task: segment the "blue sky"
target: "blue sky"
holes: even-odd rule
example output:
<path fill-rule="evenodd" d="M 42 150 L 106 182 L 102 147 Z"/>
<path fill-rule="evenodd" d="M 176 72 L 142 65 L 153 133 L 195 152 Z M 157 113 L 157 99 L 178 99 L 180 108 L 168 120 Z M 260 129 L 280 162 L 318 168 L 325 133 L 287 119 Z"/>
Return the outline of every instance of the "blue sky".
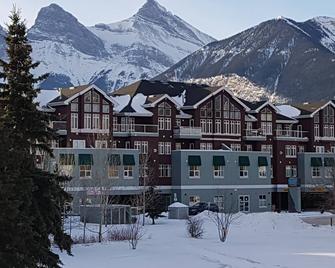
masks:
<path fill-rule="evenodd" d="M 222 39 L 230 36 L 266 20 L 280 16 L 288 17 L 298 21 L 303 21 L 316 16 L 326 16 L 335 17 L 335 4 L 334 0 L 158 0 L 159 3 L 173 13 L 182 18 L 194 26 L 218 39 Z M 8 13 L 14 2 L 18 8 L 22 8 L 22 14 L 27 20 L 28 25 L 32 25 L 40 8 L 51 3 L 57 3 L 78 18 L 79 21 L 85 25 L 93 25 L 100 22 L 109 23 L 121 20 L 129 17 L 135 13 L 147 0 L 37 0 L 0 0 L 0 24 L 2 25 L 7 21 Z"/>

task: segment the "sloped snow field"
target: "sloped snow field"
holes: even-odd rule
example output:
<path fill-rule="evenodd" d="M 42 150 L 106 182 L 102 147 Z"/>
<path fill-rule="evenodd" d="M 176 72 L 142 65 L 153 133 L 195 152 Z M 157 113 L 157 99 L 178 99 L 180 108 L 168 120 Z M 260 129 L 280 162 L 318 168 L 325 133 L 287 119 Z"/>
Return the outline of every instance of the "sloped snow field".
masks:
<path fill-rule="evenodd" d="M 224 244 L 219 241 L 214 223 L 208 218 L 206 212 L 200 214 L 205 220 L 205 233 L 202 239 L 194 239 L 187 236 L 185 220 L 170 220 L 166 218 L 160 219 L 156 225 L 145 225 L 145 233 L 136 250 L 131 250 L 127 242 L 105 242 L 101 244 L 77 245 L 73 247 L 73 257 L 61 252 L 61 258 L 65 267 L 82 268 L 95 267 L 99 268 L 120 267 L 124 268 L 143 267 L 149 268 L 153 267 L 168 268 L 187 267 L 198 268 L 209 268 L 214 267 L 218 268 L 229 267 L 239 268 L 250 267 L 290 267 L 317 268 L 334 267 L 335 263 L 335 227 L 325 226 L 313 226 L 303 222 L 300 217 L 312 215 L 277 213 L 242 214 L 236 222 L 232 225 L 228 239 Z M 73 231 L 81 234 L 79 229 Z M 90 225 L 90 229 L 97 227 Z"/>

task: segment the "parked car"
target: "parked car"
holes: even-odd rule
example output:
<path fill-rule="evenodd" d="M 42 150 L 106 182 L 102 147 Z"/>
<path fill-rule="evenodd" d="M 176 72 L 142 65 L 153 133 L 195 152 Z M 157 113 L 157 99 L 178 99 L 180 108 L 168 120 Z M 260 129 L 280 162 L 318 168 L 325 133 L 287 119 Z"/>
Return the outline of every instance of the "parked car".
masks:
<path fill-rule="evenodd" d="M 195 215 L 204 211 L 207 210 L 214 212 L 219 212 L 219 210 L 218 206 L 214 203 L 199 202 L 199 203 L 194 204 L 193 206 L 189 207 L 189 215 Z"/>

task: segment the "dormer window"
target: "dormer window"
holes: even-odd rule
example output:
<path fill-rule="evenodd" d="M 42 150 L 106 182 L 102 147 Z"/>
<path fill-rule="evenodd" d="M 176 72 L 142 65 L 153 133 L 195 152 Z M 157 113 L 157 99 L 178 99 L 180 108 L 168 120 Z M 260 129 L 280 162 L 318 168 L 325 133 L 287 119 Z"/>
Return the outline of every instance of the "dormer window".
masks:
<path fill-rule="evenodd" d="M 168 103 L 164 102 L 158 105 L 158 114 L 159 116 L 163 116 L 170 117 L 171 115 L 171 107 Z"/>
<path fill-rule="evenodd" d="M 272 113 L 270 109 L 266 108 L 262 110 L 261 115 L 261 121 L 272 121 Z"/>

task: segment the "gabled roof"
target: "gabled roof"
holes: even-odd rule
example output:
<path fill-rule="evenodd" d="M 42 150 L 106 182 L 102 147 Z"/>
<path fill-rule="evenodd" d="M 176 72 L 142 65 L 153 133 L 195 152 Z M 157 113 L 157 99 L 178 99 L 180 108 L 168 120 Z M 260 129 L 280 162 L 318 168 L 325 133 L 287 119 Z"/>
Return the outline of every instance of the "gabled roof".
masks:
<path fill-rule="evenodd" d="M 335 109 L 335 105 L 333 101 L 331 99 L 330 101 L 326 101 L 311 103 L 308 102 L 300 104 L 293 104 L 292 106 L 299 110 L 301 112 L 299 116 L 297 116 L 297 118 L 301 118 L 312 117 L 318 112 L 323 109 L 327 106 L 330 105 L 334 107 Z"/>
<path fill-rule="evenodd" d="M 49 106 L 66 105 L 68 105 L 71 101 L 79 96 L 84 94 L 89 91 L 89 90 L 94 89 L 104 96 L 104 97 L 115 105 L 117 105 L 117 102 L 107 95 L 107 93 L 95 85 L 93 84 L 91 85 L 84 85 L 75 87 L 65 88 L 60 89 L 60 95 L 52 100 L 48 103 Z"/>
<path fill-rule="evenodd" d="M 278 111 L 278 110 L 276 106 L 270 102 L 265 100 L 255 102 L 251 102 L 241 99 L 240 99 L 246 106 L 250 108 L 250 112 L 254 112 L 258 113 L 261 109 L 268 105 L 272 107 L 277 113 Z"/>

